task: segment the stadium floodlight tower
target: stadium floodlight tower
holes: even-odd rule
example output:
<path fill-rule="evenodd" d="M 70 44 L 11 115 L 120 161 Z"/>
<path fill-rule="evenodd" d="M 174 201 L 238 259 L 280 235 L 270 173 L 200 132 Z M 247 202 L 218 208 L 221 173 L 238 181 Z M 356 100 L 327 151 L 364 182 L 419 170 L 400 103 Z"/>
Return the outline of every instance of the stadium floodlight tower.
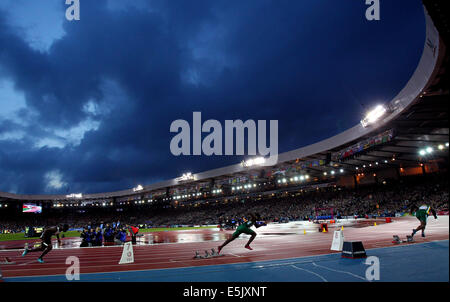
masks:
<path fill-rule="evenodd" d="M 361 123 L 363 127 L 366 127 L 377 122 L 377 121 L 389 111 L 389 108 L 384 105 L 380 104 L 381 105 L 378 105 L 373 109 L 368 112 L 364 118 L 364 119 L 361 120 Z"/>

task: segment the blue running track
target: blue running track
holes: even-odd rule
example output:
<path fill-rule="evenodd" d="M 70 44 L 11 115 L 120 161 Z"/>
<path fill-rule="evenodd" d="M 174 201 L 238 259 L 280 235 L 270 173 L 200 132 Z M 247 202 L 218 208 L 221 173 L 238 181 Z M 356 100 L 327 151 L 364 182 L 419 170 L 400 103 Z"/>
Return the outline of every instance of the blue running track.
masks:
<path fill-rule="evenodd" d="M 80 281 L 89 282 L 112 282 L 117 281 L 134 282 L 139 281 L 162 282 L 295 282 L 368 282 L 365 276 L 369 265 L 365 264 L 366 259 L 351 259 L 341 258 L 340 254 L 330 254 L 326 255 L 247 263 L 166 269 L 104 273 L 81 274 Z M 373 256 L 378 257 L 380 266 L 380 280 L 374 282 L 449 282 L 449 240 L 371 249 L 366 251 L 368 257 Z M 14 282 L 36 281 L 40 282 L 59 281 L 67 281 L 64 275 L 54 275 L 52 276 L 24 277 L 6 278 L 6 282 L 16 281 Z"/>

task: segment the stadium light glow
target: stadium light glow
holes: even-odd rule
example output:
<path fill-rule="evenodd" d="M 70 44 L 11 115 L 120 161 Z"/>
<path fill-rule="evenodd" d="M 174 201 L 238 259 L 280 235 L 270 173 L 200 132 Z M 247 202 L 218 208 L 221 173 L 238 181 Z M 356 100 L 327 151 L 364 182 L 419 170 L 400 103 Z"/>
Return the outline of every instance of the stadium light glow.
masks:
<path fill-rule="evenodd" d="M 444 145 L 447 147 L 449 147 L 449 143 L 448 142 Z"/>
<path fill-rule="evenodd" d="M 443 150 L 444 149 L 444 145 L 440 144 L 438 147 L 439 150 Z"/>
<path fill-rule="evenodd" d="M 379 120 L 387 111 L 387 108 L 383 105 L 379 105 L 367 113 L 365 117 L 361 121 L 361 123 L 363 127 L 367 127 L 368 125 L 373 124 Z"/>
<path fill-rule="evenodd" d="M 66 198 L 82 198 L 82 193 L 71 193 L 73 194 L 66 195 Z"/>
<path fill-rule="evenodd" d="M 191 172 L 187 172 L 189 173 L 185 173 L 180 177 L 176 178 L 177 181 L 184 181 L 193 180 L 195 179 Z"/>
<path fill-rule="evenodd" d="M 138 187 L 133 188 L 134 193 L 135 192 L 142 191 L 143 190 L 143 186 L 141 185 L 136 186 Z"/>
<path fill-rule="evenodd" d="M 335 173 L 334 169 L 332 172 L 331 170 L 331 174 L 334 175 Z"/>
<path fill-rule="evenodd" d="M 421 150 L 420 149 L 419 154 L 423 156 L 424 154 L 425 156 L 426 152 L 425 150 Z"/>
<path fill-rule="evenodd" d="M 340 173 L 343 173 L 345 171 L 342 169 L 340 169 Z"/>
<path fill-rule="evenodd" d="M 260 165 L 264 164 L 266 160 L 265 159 L 264 157 L 258 157 L 256 158 L 250 159 L 241 163 L 243 167 L 250 167 L 256 165 Z"/>

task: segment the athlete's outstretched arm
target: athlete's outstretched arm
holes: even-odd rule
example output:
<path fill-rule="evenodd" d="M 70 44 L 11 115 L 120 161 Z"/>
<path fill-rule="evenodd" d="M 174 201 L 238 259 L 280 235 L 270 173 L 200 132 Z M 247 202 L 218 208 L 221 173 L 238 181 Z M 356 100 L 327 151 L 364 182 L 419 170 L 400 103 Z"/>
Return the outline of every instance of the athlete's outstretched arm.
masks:
<path fill-rule="evenodd" d="M 57 239 L 59 245 L 61 245 L 61 241 L 59 236 L 59 232 L 58 232 L 54 235 L 56 235 Z"/>
<path fill-rule="evenodd" d="M 435 210 L 432 208 L 430 208 L 430 210 L 432 213 L 435 219 L 437 219 L 437 215 Z"/>
<path fill-rule="evenodd" d="M 259 228 L 260 227 L 268 225 L 265 223 L 267 222 L 262 221 L 258 221 L 254 223 L 255 228 Z"/>

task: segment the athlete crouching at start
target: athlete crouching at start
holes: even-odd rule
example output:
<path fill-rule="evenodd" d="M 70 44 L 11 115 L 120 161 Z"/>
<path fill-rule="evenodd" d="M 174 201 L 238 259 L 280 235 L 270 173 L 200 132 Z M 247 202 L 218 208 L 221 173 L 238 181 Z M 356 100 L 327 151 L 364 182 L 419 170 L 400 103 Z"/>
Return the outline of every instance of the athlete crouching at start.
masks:
<path fill-rule="evenodd" d="M 415 214 L 417 218 L 420 222 L 420 225 L 415 229 L 413 229 L 413 231 L 411 235 L 413 237 L 420 229 L 422 232 L 422 237 L 425 237 L 425 233 L 424 233 L 428 217 L 430 212 L 432 213 L 435 219 L 437 219 L 437 216 L 435 210 L 431 208 L 432 207 L 425 205 L 423 205 L 419 207 L 413 206 L 411 210 L 411 213 L 415 212 L 417 214 Z"/>
<path fill-rule="evenodd" d="M 257 228 L 267 225 L 265 222 L 260 222 L 260 218 L 258 214 L 249 213 L 251 214 L 247 215 L 248 221 L 245 217 L 243 223 L 239 225 L 235 232 L 233 233 L 232 237 L 226 240 L 222 245 L 218 247 L 218 253 L 228 244 L 237 238 L 243 233 L 246 234 L 251 235 L 250 239 L 249 240 L 245 246 L 246 249 L 252 250 L 251 246 L 250 248 L 250 243 L 254 240 L 257 234 L 252 230 L 250 228 L 251 226 L 255 226 Z"/>
<path fill-rule="evenodd" d="M 22 255 L 22 257 L 26 255 L 31 252 L 43 251 L 43 252 L 37 260 L 41 263 L 44 263 L 43 258 L 44 256 L 52 250 L 52 244 L 51 239 L 54 234 L 57 237 L 58 243 L 61 247 L 61 241 L 58 235 L 62 232 L 66 232 L 69 228 L 70 227 L 66 224 L 62 225 L 64 226 L 56 226 L 45 228 L 40 238 L 41 242 L 40 246 L 34 247 L 30 249 L 26 248 L 25 249 Z"/>

